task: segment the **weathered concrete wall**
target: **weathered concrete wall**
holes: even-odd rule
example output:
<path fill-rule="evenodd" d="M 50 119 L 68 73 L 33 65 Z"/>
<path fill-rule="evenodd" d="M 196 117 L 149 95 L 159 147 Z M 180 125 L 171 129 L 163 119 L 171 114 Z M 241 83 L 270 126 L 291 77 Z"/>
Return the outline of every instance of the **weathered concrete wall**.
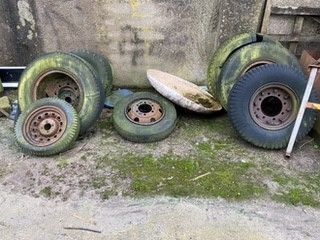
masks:
<path fill-rule="evenodd" d="M 0 64 L 27 64 L 30 60 L 43 53 L 60 50 L 69 51 L 79 48 L 84 48 L 100 52 L 109 58 L 113 66 L 116 85 L 125 86 L 147 86 L 145 70 L 149 68 L 157 68 L 177 75 L 199 84 L 205 84 L 208 63 L 217 46 L 228 37 L 241 32 L 255 31 L 259 28 L 261 16 L 264 8 L 265 0 L 228 0 L 224 1 L 216 0 L 77 0 L 11 0 L 9 1 L 1 1 L 0 16 L 0 35 L 9 35 L 0 44 L 5 49 L 1 52 Z M 6 19 L 1 18 L 4 11 Z M 9 58 L 10 53 L 15 57 Z"/>

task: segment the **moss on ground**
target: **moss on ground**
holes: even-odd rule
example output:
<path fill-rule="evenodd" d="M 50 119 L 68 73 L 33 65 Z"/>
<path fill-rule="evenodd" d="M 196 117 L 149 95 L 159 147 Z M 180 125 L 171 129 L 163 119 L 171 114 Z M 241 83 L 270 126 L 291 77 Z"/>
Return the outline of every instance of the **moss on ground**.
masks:
<path fill-rule="evenodd" d="M 288 192 L 280 194 L 275 195 L 273 198 L 275 200 L 279 202 L 281 202 L 294 205 L 295 206 L 299 205 L 303 205 L 320 208 L 320 201 L 315 199 L 314 195 L 306 190 L 307 189 L 291 188 Z"/>
<path fill-rule="evenodd" d="M 59 158 L 58 163 L 57 161 L 57 166 L 61 169 L 62 169 L 66 168 L 69 164 L 68 159 L 63 158 Z"/>
<path fill-rule="evenodd" d="M 311 173 L 307 174 L 299 174 L 295 176 L 291 176 L 275 174 L 272 177 L 275 182 L 279 184 L 280 188 L 279 187 L 279 192 L 275 194 L 272 198 L 276 201 L 294 205 L 304 205 L 314 207 L 320 207 L 320 174 L 316 173 Z"/>
<path fill-rule="evenodd" d="M 193 116 L 190 122 L 190 116 L 182 113 L 175 132 L 177 138 L 185 139 L 195 147 L 193 153 L 187 156 L 177 156 L 170 150 L 163 156 L 142 155 L 134 151 L 119 152 L 119 156 L 99 155 L 96 164 L 96 170 L 111 166 L 116 174 L 112 178 L 115 187 L 105 190 L 105 178 L 94 178 L 91 185 L 100 195 L 102 199 L 107 199 L 111 196 L 118 194 L 118 186 L 128 183 L 130 187 L 125 187 L 121 190 L 123 195 L 138 197 L 146 197 L 160 195 L 179 197 L 220 197 L 230 200 L 244 200 L 256 198 L 262 198 L 273 199 L 278 202 L 294 205 L 305 205 L 315 207 L 320 207 L 320 175 L 300 173 L 277 165 L 270 160 L 263 160 L 268 153 L 255 154 L 258 149 L 251 148 L 237 137 L 229 122 L 225 116 L 218 116 L 214 118 L 205 116 Z M 111 118 L 99 121 L 98 127 L 102 132 L 103 136 L 113 131 Z M 144 145 L 150 153 L 157 148 L 157 143 Z M 277 189 L 270 189 L 266 182 L 274 183 Z M 88 155 L 83 155 L 80 159 L 86 159 Z"/>
<path fill-rule="evenodd" d="M 41 195 L 45 197 L 48 198 L 52 197 L 53 193 L 51 187 L 47 187 L 43 188 L 40 192 L 40 196 Z"/>
<path fill-rule="evenodd" d="M 106 178 L 105 176 L 97 176 L 99 177 L 94 177 L 91 183 L 93 188 L 95 189 L 99 189 L 105 186 Z"/>
<path fill-rule="evenodd" d="M 141 197 L 159 195 L 164 195 L 178 197 L 184 197 L 188 196 L 195 197 L 221 197 L 226 199 L 243 200 L 261 196 L 266 190 L 264 186 L 256 182 L 251 171 L 255 166 L 251 163 L 230 163 L 214 161 L 209 161 L 194 157 L 187 159 L 174 156 L 166 156 L 156 159 L 150 156 L 146 156 L 142 157 L 134 155 L 127 155 L 121 160 L 113 163 L 113 168 L 119 173 L 119 177 L 123 179 L 130 179 L 131 184 L 129 190 L 123 194 Z"/>

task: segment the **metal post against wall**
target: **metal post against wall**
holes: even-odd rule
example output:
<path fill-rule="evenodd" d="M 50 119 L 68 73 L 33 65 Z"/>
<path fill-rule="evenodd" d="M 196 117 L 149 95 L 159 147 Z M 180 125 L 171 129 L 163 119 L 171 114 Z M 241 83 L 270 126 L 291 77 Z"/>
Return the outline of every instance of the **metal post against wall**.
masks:
<path fill-rule="evenodd" d="M 314 109 L 319 111 L 320 109 L 320 104 L 308 102 L 310 97 L 313 86 L 315 82 L 318 71 L 320 68 L 320 59 L 319 59 L 317 64 L 311 65 L 310 64 L 311 70 L 311 71 L 304 94 L 299 110 L 294 126 L 289 142 L 286 152 L 286 157 L 290 157 L 297 137 L 303 118 L 306 108 L 309 108 Z"/>

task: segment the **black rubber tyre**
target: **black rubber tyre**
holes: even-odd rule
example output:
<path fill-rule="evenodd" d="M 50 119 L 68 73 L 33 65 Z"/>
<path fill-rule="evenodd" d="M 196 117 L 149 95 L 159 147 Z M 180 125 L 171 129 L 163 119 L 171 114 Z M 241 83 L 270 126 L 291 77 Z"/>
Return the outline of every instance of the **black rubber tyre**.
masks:
<path fill-rule="evenodd" d="M 225 42 L 220 45 L 216 51 L 211 59 L 208 69 L 208 91 L 216 98 L 217 94 L 216 89 L 217 91 L 216 85 L 222 68 L 224 64 L 232 53 L 245 46 L 253 43 L 260 42 L 272 42 L 281 46 L 279 42 L 273 40 L 266 36 L 260 34 L 254 33 L 244 33 L 235 36 L 229 39 Z"/>
<path fill-rule="evenodd" d="M 238 82 L 234 85 L 229 97 L 228 115 L 232 125 L 238 134 L 245 140 L 259 147 L 270 149 L 280 149 L 286 147 L 288 143 L 305 89 L 307 82 L 303 73 L 291 67 L 282 65 L 272 64 L 258 67 L 250 71 L 240 78 Z M 298 140 L 304 137 L 312 128 L 316 119 L 316 112 L 309 109 L 305 113 L 301 127 L 298 134 Z M 317 99 L 315 92 L 312 92 L 311 101 L 316 101 Z"/>
<path fill-rule="evenodd" d="M 275 43 L 271 42 L 260 42 L 248 45 L 241 48 L 232 54 L 224 64 L 216 86 L 217 98 L 223 107 L 227 110 L 229 94 L 233 86 L 242 75 L 248 71 L 256 67 L 261 65 L 274 63 L 279 64 L 292 66 L 298 69 L 300 69 L 299 63 L 296 57 L 292 54 L 285 48 Z"/>
<path fill-rule="evenodd" d="M 105 92 L 106 96 L 107 96 L 111 95 L 113 86 L 113 79 L 112 68 L 110 64 L 110 61 L 105 57 L 97 53 L 96 53 L 86 50 L 80 49 L 82 50 L 78 50 L 71 52 L 73 53 L 86 61 L 90 64 L 91 64 L 97 73 L 100 79 L 105 90 Z"/>
<path fill-rule="evenodd" d="M 17 143 L 25 153 L 40 156 L 48 156 L 58 154 L 71 148 L 79 135 L 80 127 L 80 123 L 78 114 L 74 108 L 68 103 L 63 100 L 56 98 L 45 98 L 36 101 L 25 111 L 19 116 L 15 126 L 15 135 Z M 54 131 L 50 137 L 51 142 L 49 144 L 46 142 L 50 135 L 41 135 L 38 129 L 48 124 L 47 119 L 51 117 L 56 120 L 55 124 L 49 125 Z M 49 116 L 38 121 L 41 123 L 38 125 L 32 124 L 32 119 L 38 115 Z M 26 130 L 30 126 L 35 129 L 31 131 Z M 65 119 L 66 124 L 62 120 L 60 119 Z M 31 134 L 38 134 L 38 136 L 33 135 Z M 61 121 L 61 122 L 58 121 L 58 117 Z M 59 136 L 54 136 L 55 133 Z M 60 130 L 57 128 L 61 126 Z"/>
<path fill-rule="evenodd" d="M 142 143 L 153 142 L 159 141 L 169 136 L 173 130 L 176 124 L 177 116 L 176 110 L 173 104 L 169 101 L 158 95 L 152 93 L 146 92 L 140 92 L 132 95 L 122 100 L 117 103 L 114 109 L 113 116 L 113 120 L 114 126 L 118 133 L 124 138 L 130 141 Z M 141 125 L 129 119 L 128 114 L 128 110 L 136 101 L 150 101 L 154 102 L 160 106 L 162 110 L 162 116 L 159 121 L 149 125 Z"/>
<path fill-rule="evenodd" d="M 78 100 L 76 109 L 78 112 L 80 118 L 81 126 L 80 135 L 84 134 L 88 128 L 90 128 L 99 117 L 104 105 L 105 97 L 101 81 L 98 78 L 92 66 L 87 62 L 81 58 L 73 54 L 62 53 L 56 52 L 58 53 L 51 53 L 43 56 L 37 59 L 29 65 L 23 73 L 20 79 L 18 91 L 19 105 L 22 113 L 36 100 L 48 97 L 55 97 L 50 95 L 48 96 L 37 95 L 39 81 L 55 81 L 58 79 L 56 75 L 70 78 L 78 88 L 80 101 Z"/>

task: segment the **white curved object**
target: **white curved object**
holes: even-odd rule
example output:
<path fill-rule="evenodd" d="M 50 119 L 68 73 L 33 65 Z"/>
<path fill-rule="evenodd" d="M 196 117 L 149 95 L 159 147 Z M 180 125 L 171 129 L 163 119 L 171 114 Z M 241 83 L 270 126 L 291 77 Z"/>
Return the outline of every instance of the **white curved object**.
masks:
<path fill-rule="evenodd" d="M 215 101 L 211 94 L 201 89 L 201 88 L 194 84 L 178 77 L 158 70 L 151 69 L 147 71 L 147 76 L 150 83 L 159 93 L 173 102 L 187 109 L 200 113 L 210 113 L 219 111 L 223 108 L 219 103 Z"/>

